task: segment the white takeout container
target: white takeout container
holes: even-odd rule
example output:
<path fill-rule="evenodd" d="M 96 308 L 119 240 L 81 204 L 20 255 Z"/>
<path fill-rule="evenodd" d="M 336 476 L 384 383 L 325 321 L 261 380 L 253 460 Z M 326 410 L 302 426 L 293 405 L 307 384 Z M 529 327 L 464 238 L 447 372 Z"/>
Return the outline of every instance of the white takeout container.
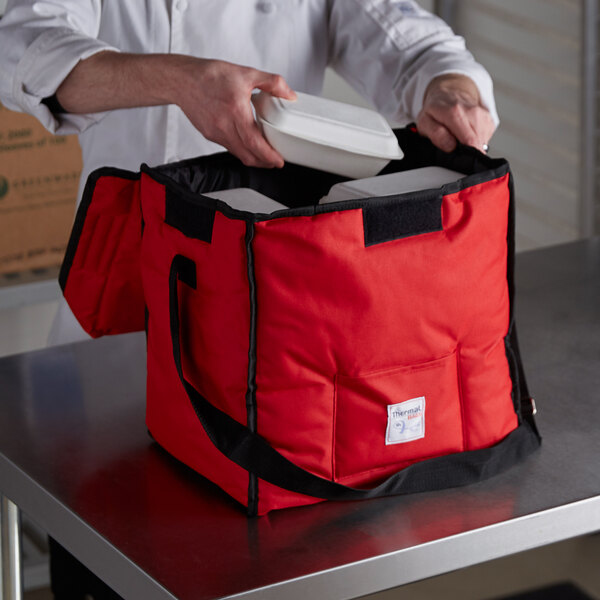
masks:
<path fill-rule="evenodd" d="M 327 203 L 367 197 L 380 197 L 436 188 L 449 183 L 457 181 L 465 176 L 466 174 L 440 167 L 432 166 L 395 173 L 362 179 L 353 180 L 336 184 L 330 188 L 328 195 L 321 199 L 319 203 Z"/>
<path fill-rule="evenodd" d="M 231 189 L 216 191 L 202 194 L 214 199 L 220 200 L 228 204 L 231 208 L 254 213 L 271 213 L 277 210 L 286 209 L 288 207 L 250 188 L 235 188 Z"/>
<path fill-rule="evenodd" d="M 373 110 L 298 92 L 296 102 L 271 96 L 263 91 L 252 97 L 258 121 L 267 140 L 287 161 L 348 177 L 361 178 L 372 176 L 379 172 L 390 160 L 403 158 L 403 153 L 390 126 L 380 114 Z"/>

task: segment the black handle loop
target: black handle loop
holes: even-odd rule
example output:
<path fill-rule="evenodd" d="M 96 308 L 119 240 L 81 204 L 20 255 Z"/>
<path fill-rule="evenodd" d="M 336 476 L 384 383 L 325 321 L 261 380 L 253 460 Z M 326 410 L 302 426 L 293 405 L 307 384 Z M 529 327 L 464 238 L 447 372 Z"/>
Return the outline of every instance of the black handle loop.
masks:
<path fill-rule="evenodd" d="M 232 461 L 262 479 L 279 487 L 302 494 L 330 500 L 355 500 L 434 490 L 463 485 L 486 478 L 518 462 L 537 447 L 536 438 L 526 423 L 516 429 L 501 442 L 493 447 L 443 456 L 415 463 L 394 474 L 372 489 L 352 488 L 318 476 L 297 466 L 274 449 L 265 439 L 217 408 L 204 398 L 184 376 L 181 355 L 178 280 L 196 290 L 196 263 L 183 255 L 176 255 L 172 262 L 169 279 L 170 325 L 174 361 L 182 384 L 205 431 L 216 448 Z"/>

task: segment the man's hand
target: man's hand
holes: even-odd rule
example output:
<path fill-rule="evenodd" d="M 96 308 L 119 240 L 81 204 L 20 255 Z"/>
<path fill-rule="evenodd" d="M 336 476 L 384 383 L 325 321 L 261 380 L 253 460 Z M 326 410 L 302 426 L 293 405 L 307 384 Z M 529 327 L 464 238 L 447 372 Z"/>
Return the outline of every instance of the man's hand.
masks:
<path fill-rule="evenodd" d="M 283 159 L 267 142 L 260 131 L 254 119 L 251 107 L 251 94 L 253 89 L 257 88 L 279 97 L 293 100 L 297 97 L 281 76 L 221 61 L 182 57 L 179 67 L 179 80 L 173 83 L 178 87 L 178 93 L 174 99 L 192 123 L 206 138 L 222 145 L 239 158 L 246 166 L 269 167 L 282 167 L 284 163 Z"/>
<path fill-rule="evenodd" d="M 56 93 L 58 101 L 70 113 L 90 113 L 117 109 L 170 104 L 178 105 L 198 130 L 208 139 L 222 145 L 239 158 L 246 166 L 281 167 L 284 163 L 283 158 L 268 144 L 255 123 L 251 107 L 251 93 L 255 87 L 280 97 L 293 100 L 296 96 L 281 76 L 221 61 L 174 54 L 132 54 L 103 51 L 79 62 L 61 84 Z"/>
<path fill-rule="evenodd" d="M 479 92 L 474 82 L 468 77 L 459 74 L 441 75 L 432 80 L 425 93 L 423 108 L 417 118 L 417 127 L 419 132 L 430 139 L 437 147 L 446 152 L 452 151 L 456 146 L 457 141 L 484 151 L 495 130 L 495 125 L 489 112 L 481 105 Z"/>

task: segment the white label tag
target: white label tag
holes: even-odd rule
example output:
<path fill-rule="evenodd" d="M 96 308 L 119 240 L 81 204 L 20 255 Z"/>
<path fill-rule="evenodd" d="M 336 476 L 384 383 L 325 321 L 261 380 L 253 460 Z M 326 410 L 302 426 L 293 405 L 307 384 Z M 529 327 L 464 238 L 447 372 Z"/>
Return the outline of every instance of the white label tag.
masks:
<path fill-rule="evenodd" d="M 425 397 L 423 396 L 392 405 L 388 405 L 388 421 L 386 435 L 386 445 L 408 442 L 425 437 Z"/>

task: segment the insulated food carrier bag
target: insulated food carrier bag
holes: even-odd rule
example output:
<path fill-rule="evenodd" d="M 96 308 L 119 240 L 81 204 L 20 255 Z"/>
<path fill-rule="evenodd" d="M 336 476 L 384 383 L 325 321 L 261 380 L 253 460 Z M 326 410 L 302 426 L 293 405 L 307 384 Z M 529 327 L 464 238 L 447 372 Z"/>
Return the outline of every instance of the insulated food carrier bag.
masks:
<path fill-rule="evenodd" d="M 227 152 L 157 167 L 143 166 L 138 173 L 103 167 L 89 177 L 59 278 L 64 294 L 81 325 L 94 337 L 143 330 L 147 331 L 147 427 L 158 444 L 242 503 L 251 515 L 324 500 L 353 500 L 439 489 L 479 481 L 512 466 L 537 448 L 540 442 L 518 350 L 513 310 L 514 208 L 512 177 L 507 162 L 460 145 L 452 154 L 444 154 L 410 128 L 396 131 L 405 158 L 388 163 L 382 174 L 437 165 L 466 175 L 442 187 L 407 193 L 318 204 L 332 186 L 348 178 L 289 163 L 282 170 L 249 169 Z M 206 194 L 239 187 L 250 188 L 289 207 L 267 214 L 238 210 Z"/>

